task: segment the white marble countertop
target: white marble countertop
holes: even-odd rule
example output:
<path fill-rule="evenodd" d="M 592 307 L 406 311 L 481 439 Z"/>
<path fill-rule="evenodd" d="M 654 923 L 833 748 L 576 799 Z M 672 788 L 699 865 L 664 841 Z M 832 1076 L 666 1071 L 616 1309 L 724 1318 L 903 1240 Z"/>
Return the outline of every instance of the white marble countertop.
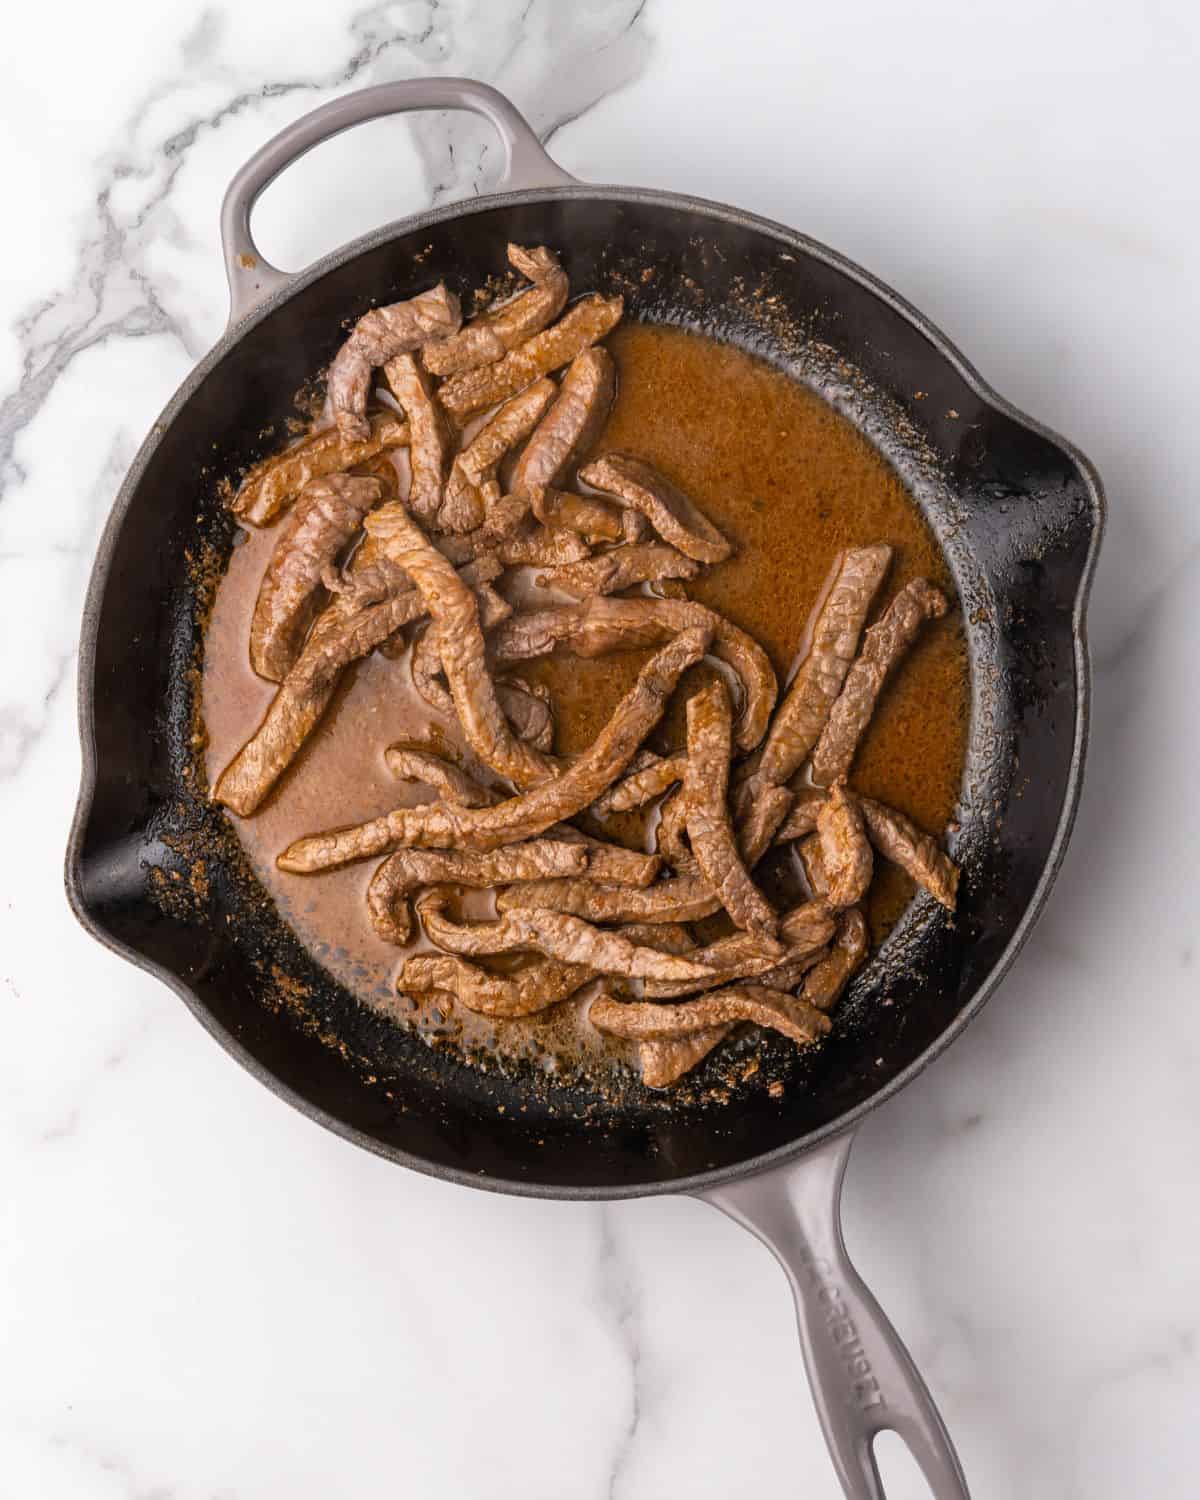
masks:
<path fill-rule="evenodd" d="M 1106 479 L 1112 515 L 1091 613 L 1097 696 L 1088 784 L 1068 862 L 1039 928 L 1001 992 L 955 1048 L 862 1131 L 847 1185 L 848 1240 L 934 1389 L 978 1496 L 1047 1500 L 1185 1500 L 1200 1465 L 1200 1069 L 1196 653 L 1200 646 L 1200 496 L 1195 475 L 1200 14 L 1182 0 L 1116 8 L 1010 0 L 803 7 L 781 0 L 739 7 L 713 0 L 430 0 L 377 4 L 75 3 L 10 13 L 0 101 L 0 157 L 10 218 L 0 251 L 0 800 L 4 845 L 0 1078 L 0 1492 L 27 1500 L 322 1500 L 329 1495 L 711 1497 L 836 1493 L 804 1382 L 786 1284 L 760 1246 L 701 1204 L 667 1200 L 580 1207 L 467 1192 L 399 1171 L 317 1128 L 234 1067 L 166 988 L 98 948 L 72 921 L 61 893 L 61 860 L 78 777 L 74 682 L 79 610 L 99 531 L 123 472 L 153 418 L 225 321 L 216 211 L 229 175 L 270 132 L 349 87 L 433 71 L 475 74 L 504 88 L 580 177 L 675 188 L 736 203 L 794 225 L 867 265 L 933 316 L 1000 391 L 1082 445 Z M 257 221 L 264 251 L 289 266 L 431 200 L 487 187 L 477 161 L 449 154 L 444 123 L 385 123 L 325 148 L 270 191 Z"/>

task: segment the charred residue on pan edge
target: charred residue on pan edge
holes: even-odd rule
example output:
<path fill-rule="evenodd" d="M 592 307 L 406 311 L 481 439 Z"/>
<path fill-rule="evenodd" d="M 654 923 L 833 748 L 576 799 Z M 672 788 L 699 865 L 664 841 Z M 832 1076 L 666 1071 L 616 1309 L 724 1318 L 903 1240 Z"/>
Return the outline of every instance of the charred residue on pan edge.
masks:
<path fill-rule="evenodd" d="M 168 718 L 188 733 L 171 737 L 178 756 L 180 802 L 160 819 L 160 835 L 179 860 L 180 870 L 162 875 L 161 902 L 183 918 L 224 921 L 252 957 L 262 980 L 262 1003 L 337 1050 L 368 1084 L 390 1095 L 421 1061 L 419 1050 L 389 1041 L 390 1063 L 378 1051 L 380 1020 L 328 979 L 286 928 L 247 865 L 241 846 L 225 818 L 206 800 L 197 683 L 202 656 L 204 624 L 238 529 L 220 501 L 228 483 L 208 475 L 208 498 L 200 508 L 199 538 L 191 562 L 192 588 L 176 615 L 177 641 L 186 648 L 188 671 L 176 674 Z M 790 317 L 768 278 L 713 308 L 699 283 L 684 281 L 667 296 L 631 252 L 611 253 L 599 290 L 627 292 L 634 313 L 643 321 L 669 323 L 732 342 L 790 374 L 828 401 L 884 454 L 927 514 L 931 514 L 973 631 L 995 630 L 995 608 L 964 547 L 957 546 L 955 502 L 935 455 L 903 409 L 813 335 L 813 324 Z M 511 1080 L 496 1079 L 498 1091 L 511 1099 L 510 1082 L 526 1102 L 545 1114 L 597 1124 L 672 1111 L 676 1113 L 731 1102 L 751 1088 L 777 1092 L 799 1085 L 817 1064 L 816 1052 L 801 1053 L 773 1036 L 755 1033 L 727 1043 L 701 1073 L 666 1095 L 645 1090 L 631 1073 L 549 1077 L 539 1069 L 513 1066 Z M 971 851 L 990 830 L 974 809 L 1002 805 L 1006 756 L 980 757 L 981 727 L 995 723 L 995 692 L 973 655 L 971 720 L 960 832 L 951 845 L 970 875 Z M 851 1035 L 866 1024 L 865 1005 L 888 1004 L 891 981 L 903 965 L 919 961 L 921 932 L 942 917 L 926 897 L 915 901 L 843 1001 L 835 1016 L 835 1034 Z M 370 1018 L 356 1046 L 330 1013 L 349 1004 Z M 454 1051 L 447 1036 L 428 1036 L 429 1051 Z M 495 1067 L 491 1057 L 467 1062 L 467 1070 Z M 310 410 L 311 388 L 297 402 Z"/>

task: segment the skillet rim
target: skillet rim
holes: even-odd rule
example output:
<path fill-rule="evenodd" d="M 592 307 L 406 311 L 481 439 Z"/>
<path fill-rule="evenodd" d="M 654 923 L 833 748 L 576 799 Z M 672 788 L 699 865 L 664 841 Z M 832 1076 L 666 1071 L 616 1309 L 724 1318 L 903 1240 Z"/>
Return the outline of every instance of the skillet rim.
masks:
<path fill-rule="evenodd" d="M 1076 446 L 999 395 L 945 333 L 898 292 L 848 258 L 786 225 L 723 203 L 669 191 L 608 185 L 582 184 L 517 190 L 446 205 L 385 224 L 318 259 L 267 296 L 246 316 L 231 323 L 177 389 L 150 428 L 121 485 L 100 538 L 83 608 L 77 670 L 77 703 L 81 756 L 80 785 L 67 846 L 64 875 L 68 903 L 84 929 L 107 949 L 168 985 L 224 1050 L 281 1099 L 344 1140 L 400 1165 L 453 1184 L 529 1198 L 598 1201 L 676 1194 L 693 1195 L 781 1166 L 856 1128 L 871 1113 L 908 1086 L 962 1034 L 1009 972 L 1042 912 L 1061 867 L 1077 815 L 1090 728 L 1091 671 L 1086 628 L 1086 613 L 1107 518 L 1107 502 L 1097 469 Z M 479 1176 L 383 1142 L 306 1099 L 251 1054 L 212 1014 L 198 995 L 176 975 L 111 935 L 88 909 L 82 889 L 81 852 L 96 793 L 97 763 L 94 729 L 94 672 L 100 619 L 117 541 L 145 472 L 162 439 L 208 375 L 237 343 L 286 302 L 324 275 L 363 254 L 434 225 L 495 209 L 575 199 L 641 203 L 739 226 L 767 236 L 851 279 L 910 323 L 989 408 L 1058 448 L 1080 473 L 1090 501 L 1090 536 L 1071 613 L 1075 676 L 1075 730 L 1064 798 L 1051 844 L 1034 891 L 1008 943 L 962 1009 L 917 1058 L 856 1106 L 796 1140 L 738 1163 L 665 1181 L 594 1186 L 551 1184 L 520 1177 Z"/>

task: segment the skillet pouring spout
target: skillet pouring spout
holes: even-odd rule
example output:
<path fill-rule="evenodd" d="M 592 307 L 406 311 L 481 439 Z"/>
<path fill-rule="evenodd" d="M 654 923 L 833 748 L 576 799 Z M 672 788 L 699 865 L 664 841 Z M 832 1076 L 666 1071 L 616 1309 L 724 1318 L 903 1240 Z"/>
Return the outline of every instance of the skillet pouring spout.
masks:
<path fill-rule="evenodd" d="M 891 1427 L 909 1444 L 938 1500 L 967 1495 L 955 1454 L 912 1361 L 846 1257 L 836 1213 L 851 1131 L 864 1116 L 908 1084 L 979 1012 L 1015 959 L 1050 891 L 1075 817 L 1086 750 L 1089 680 L 1084 616 L 1105 516 L 1100 481 L 1081 453 L 997 396 L 937 327 L 869 273 L 796 231 L 730 207 L 672 193 L 577 183 L 554 164 L 508 100 L 472 80 L 432 78 L 383 85 L 335 100 L 279 133 L 233 179 L 221 217 L 232 308 L 229 329 L 169 402 L 125 477 L 99 548 L 84 613 L 78 675 L 83 778 L 67 859 L 67 894 L 78 917 L 99 940 L 169 984 L 222 1046 L 274 1092 L 341 1136 L 398 1164 L 460 1184 L 528 1196 L 591 1200 L 673 1192 L 703 1197 L 756 1234 L 781 1261 L 795 1292 L 804 1351 L 840 1480 L 852 1500 L 882 1496 L 870 1442 Z M 768 1068 L 723 1101 L 670 1102 L 634 1085 L 614 1103 L 579 1083 L 485 1075 L 361 1004 L 304 949 L 252 874 L 231 822 L 208 794 L 200 687 L 205 621 L 239 532 L 221 487 L 276 447 L 295 415 L 293 395 L 334 358 L 348 322 L 442 282 L 457 296 L 487 283 L 504 264 L 507 244 L 557 246 L 572 286 L 624 298 L 627 317 L 698 330 L 757 354 L 819 393 L 890 461 L 938 539 L 961 603 L 973 684 L 967 759 L 950 853 L 963 870 L 955 919 L 922 895 L 848 990 L 824 1044 L 798 1061 L 764 1041 L 763 1063 L 792 1071 L 780 1098 L 762 1087 Z M 419 109 L 468 109 L 498 131 L 506 163 L 497 193 L 390 223 L 290 277 L 264 260 L 250 233 L 253 201 L 276 175 L 321 140 L 373 117 Z"/>

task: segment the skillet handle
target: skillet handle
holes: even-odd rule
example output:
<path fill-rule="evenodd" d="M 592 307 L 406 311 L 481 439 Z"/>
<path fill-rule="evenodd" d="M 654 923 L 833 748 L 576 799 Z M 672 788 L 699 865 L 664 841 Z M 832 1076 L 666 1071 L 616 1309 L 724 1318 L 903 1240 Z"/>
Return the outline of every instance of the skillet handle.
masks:
<path fill-rule="evenodd" d="M 841 1189 L 853 1136 L 845 1134 L 795 1162 L 697 1195 L 748 1229 L 778 1258 L 793 1289 L 804 1356 L 818 1415 L 847 1500 L 886 1500 L 871 1444 L 878 1431 L 893 1430 L 905 1439 L 936 1500 L 970 1500 L 965 1478 L 950 1439 L 929 1392 L 901 1340 L 847 1257 L 840 1222 Z"/>
<path fill-rule="evenodd" d="M 392 114 L 429 110 L 466 110 L 487 118 L 500 138 L 506 156 L 498 191 L 567 184 L 577 180 L 552 161 L 526 120 L 508 99 L 486 84 L 464 78 L 432 77 L 391 82 L 353 92 L 319 107 L 284 128 L 249 159 L 231 181 L 221 208 L 221 233 L 230 294 L 230 327 L 242 319 L 292 278 L 264 259 L 251 234 L 250 215 L 257 198 L 278 175 L 315 146 L 360 123 Z"/>

